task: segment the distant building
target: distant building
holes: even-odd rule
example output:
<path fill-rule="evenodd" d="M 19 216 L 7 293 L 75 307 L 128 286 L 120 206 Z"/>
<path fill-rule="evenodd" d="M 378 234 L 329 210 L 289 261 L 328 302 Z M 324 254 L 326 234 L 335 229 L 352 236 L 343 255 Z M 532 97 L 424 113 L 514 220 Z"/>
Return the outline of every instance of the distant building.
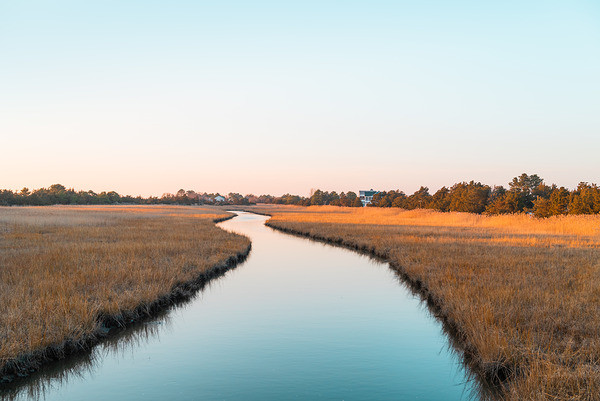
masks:
<path fill-rule="evenodd" d="M 214 198 L 215 203 L 216 202 L 224 202 L 226 199 L 222 196 L 219 195 Z"/>
<path fill-rule="evenodd" d="M 362 203 L 363 207 L 366 206 L 371 203 L 373 196 L 374 195 L 379 192 L 372 189 L 370 190 L 360 190 L 359 193 L 359 198 Z"/>

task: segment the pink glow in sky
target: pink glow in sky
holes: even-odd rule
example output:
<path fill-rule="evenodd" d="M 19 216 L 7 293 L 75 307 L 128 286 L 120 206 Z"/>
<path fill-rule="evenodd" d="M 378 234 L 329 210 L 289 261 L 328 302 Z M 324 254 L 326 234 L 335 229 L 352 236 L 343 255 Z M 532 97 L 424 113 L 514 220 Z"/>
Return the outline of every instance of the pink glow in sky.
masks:
<path fill-rule="evenodd" d="M 230 2 L 57 2 L 15 2 L 0 7 L 0 85 L 0 188 L 46 187 L 57 182 L 76 189 L 115 190 L 124 194 L 158 195 L 184 188 L 201 192 L 286 193 L 308 194 L 310 188 L 341 191 L 369 188 L 414 191 L 422 184 L 432 189 L 470 179 L 499 185 L 524 172 L 537 173 L 551 183 L 573 187 L 580 181 L 600 182 L 600 112 L 600 9 L 595 2 L 503 2 L 493 5 L 465 1 L 447 2 L 299 2 L 295 4 Z"/>

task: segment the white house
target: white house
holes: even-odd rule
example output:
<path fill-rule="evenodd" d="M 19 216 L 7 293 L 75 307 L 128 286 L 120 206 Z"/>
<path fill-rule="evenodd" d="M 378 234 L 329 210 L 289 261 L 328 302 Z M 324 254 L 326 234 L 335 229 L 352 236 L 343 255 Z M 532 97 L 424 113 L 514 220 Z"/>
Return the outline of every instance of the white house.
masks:
<path fill-rule="evenodd" d="M 363 207 L 366 206 L 371 203 L 373 196 L 374 195 L 379 192 L 372 189 L 370 190 L 360 190 L 359 193 L 359 197 L 363 205 Z"/>
<path fill-rule="evenodd" d="M 226 199 L 222 196 L 219 195 L 214 198 L 215 203 L 216 202 L 224 202 Z"/>

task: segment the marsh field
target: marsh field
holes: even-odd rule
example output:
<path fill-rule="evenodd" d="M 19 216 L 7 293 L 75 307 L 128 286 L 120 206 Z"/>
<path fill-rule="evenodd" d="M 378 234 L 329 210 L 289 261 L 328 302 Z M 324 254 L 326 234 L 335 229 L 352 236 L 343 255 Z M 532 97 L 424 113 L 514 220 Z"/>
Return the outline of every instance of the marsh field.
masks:
<path fill-rule="evenodd" d="M 414 210 L 320 206 L 307 207 L 262 205 L 243 208 L 272 217 L 265 223 L 274 229 L 358 250 L 386 261 L 428 305 L 430 310 L 441 320 L 455 350 L 483 386 L 494 389 L 494 398 L 517 400 L 595 400 L 600 392 L 600 216 L 558 216 L 540 220 L 523 214 L 494 216 Z M 0 368 L 5 376 L 20 376 L 49 360 L 63 357 L 74 350 L 85 348 L 104 335 L 107 328 L 153 313 L 187 288 L 183 284 L 193 282 L 217 266 L 224 266 L 249 252 L 250 239 L 216 227 L 214 223 L 233 216 L 225 208 L 170 206 L 64 206 L 56 207 L 0 207 Z M 263 254 L 286 252 L 269 248 L 268 241 L 261 245 Z M 307 280 L 320 280 L 316 264 Z M 249 287 L 243 293 L 261 296 Z M 232 303 L 233 311 L 244 307 Z M 276 289 L 284 297 L 286 288 Z M 235 332 L 236 321 L 228 322 Z M 277 305 L 269 298 L 267 305 Z"/>
<path fill-rule="evenodd" d="M 250 243 L 247 238 L 218 229 L 214 222 L 233 216 L 232 214 L 213 209 L 197 207 L 147 206 L 59 206 L 55 207 L 0 207 L 0 361 L 0 377 L 6 380 L 29 373 L 45 361 L 62 357 L 92 343 L 111 326 L 122 325 L 141 316 L 152 314 L 160 304 L 168 304 L 171 299 L 185 296 L 185 283 L 192 282 L 212 269 L 248 252 Z"/>
<path fill-rule="evenodd" d="M 444 213 L 427 210 L 412 210 L 369 208 L 344 208 L 324 206 L 302 207 L 264 206 L 248 208 L 253 211 L 272 215 L 267 225 L 277 229 L 357 249 L 386 259 L 401 272 L 451 330 L 454 344 L 463 354 L 465 362 L 482 380 L 499 389 L 501 398 L 517 400 L 581 400 L 598 400 L 600 389 L 600 216 L 559 216 L 539 220 L 524 214 L 488 216 L 459 213 Z"/>

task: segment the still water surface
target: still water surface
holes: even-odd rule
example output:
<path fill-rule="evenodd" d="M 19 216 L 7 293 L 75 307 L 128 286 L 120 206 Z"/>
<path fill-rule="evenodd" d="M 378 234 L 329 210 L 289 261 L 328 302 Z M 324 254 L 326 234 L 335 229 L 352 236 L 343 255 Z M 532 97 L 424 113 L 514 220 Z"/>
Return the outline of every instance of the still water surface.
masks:
<path fill-rule="evenodd" d="M 222 228 L 246 235 L 252 240 L 252 251 L 246 262 L 211 283 L 191 301 L 170 311 L 157 320 L 139 325 L 96 347 L 88 354 L 51 366 L 11 394 L 18 399 L 73 400 L 428 400 L 458 400 L 473 397 L 475 385 L 467 380 L 465 370 L 450 350 L 440 323 L 431 316 L 424 305 L 407 289 L 388 266 L 351 251 L 280 233 L 264 226 L 265 217 L 241 212 L 236 218 L 219 224 Z"/>

